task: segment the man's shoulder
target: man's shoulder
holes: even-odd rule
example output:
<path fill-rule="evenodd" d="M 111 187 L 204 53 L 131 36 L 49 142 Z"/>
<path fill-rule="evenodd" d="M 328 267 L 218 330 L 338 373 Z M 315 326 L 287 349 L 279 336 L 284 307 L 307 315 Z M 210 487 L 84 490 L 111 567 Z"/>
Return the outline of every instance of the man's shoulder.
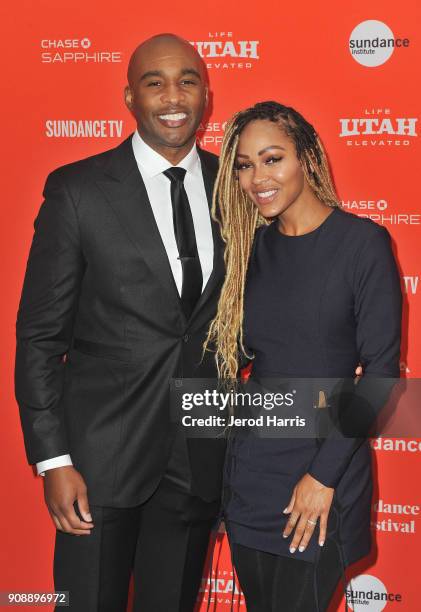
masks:
<path fill-rule="evenodd" d="M 120 149 L 124 147 L 127 148 L 130 143 L 131 137 L 130 137 L 115 147 L 109 149 L 100 153 L 89 156 L 66 164 L 58 167 L 49 174 L 48 178 L 53 180 L 69 182 L 83 182 L 89 178 L 95 179 L 102 174 L 111 159 L 116 153 Z"/>
<path fill-rule="evenodd" d="M 201 159 L 203 161 L 212 169 L 216 171 L 218 170 L 219 162 L 219 158 L 217 155 L 198 146 L 198 152 Z"/>

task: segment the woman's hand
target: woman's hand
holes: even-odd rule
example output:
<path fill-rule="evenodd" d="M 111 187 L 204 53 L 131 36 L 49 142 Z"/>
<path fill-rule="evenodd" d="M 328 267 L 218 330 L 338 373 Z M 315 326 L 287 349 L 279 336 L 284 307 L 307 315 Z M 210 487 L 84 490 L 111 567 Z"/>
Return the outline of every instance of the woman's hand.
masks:
<path fill-rule="evenodd" d="M 294 553 L 297 548 L 301 553 L 305 550 L 317 524 L 318 519 L 320 519 L 318 544 L 323 547 L 326 537 L 328 517 L 334 494 L 334 489 L 324 485 L 307 473 L 301 479 L 294 488 L 290 502 L 283 512 L 286 514 L 290 514 L 290 516 L 283 533 L 284 538 L 288 537 L 295 528 L 294 536 L 290 546 L 290 552 Z"/>

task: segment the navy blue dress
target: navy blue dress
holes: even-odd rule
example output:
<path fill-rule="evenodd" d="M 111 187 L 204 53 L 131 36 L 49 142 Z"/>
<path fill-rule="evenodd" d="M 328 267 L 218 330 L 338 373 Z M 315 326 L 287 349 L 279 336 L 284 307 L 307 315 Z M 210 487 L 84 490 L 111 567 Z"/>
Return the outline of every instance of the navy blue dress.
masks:
<path fill-rule="evenodd" d="M 370 379 L 399 377 L 399 366 L 402 300 L 399 276 L 387 229 L 372 222 L 336 208 L 315 231 L 299 236 L 288 236 L 280 233 L 275 222 L 257 230 L 250 260 L 245 291 L 244 322 L 245 344 L 254 355 L 252 377 L 258 380 L 267 377 L 324 379 L 353 378 L 357 364 L 362 363 L 364 375 L 359 384 L 359 395 L 370 389 Z M 368 441 L 360 438 L 328 437 L 320 441 L 314 438 L 274 439 L 235 435 L 230 438 L 225 466 L 224 511 L 230 541 L 259 550 L 315 562 L 318 557 L 317 528 L 306 550 L 292 555 L 289 551 L 292 536 L 284 540 L 282 533 L 288 517 L 283 512 L 299 479 L 307 472 L 327 486 L 336 488 L 329 518 L 328 533 L 341 547 L 343 564 L 347 565 L 368 554 L 371 546 L 370 513 L 372 490 L 371 455 Z M 308 401 L 314 400 L 310 389 Z"/>

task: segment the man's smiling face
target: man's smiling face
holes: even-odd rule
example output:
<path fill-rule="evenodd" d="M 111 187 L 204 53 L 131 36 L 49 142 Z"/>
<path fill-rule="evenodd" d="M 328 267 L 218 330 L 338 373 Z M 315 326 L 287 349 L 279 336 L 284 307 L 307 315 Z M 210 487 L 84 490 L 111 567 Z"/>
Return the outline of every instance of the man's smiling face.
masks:
<path fill-rule="evenodd" d="M 151 39 L 139 47 L 134 53 L 130 61 L 128 73 L 129 84 L 125 91 L 126 104 L 136 119 L 139 133 L 146 143 L 162 154 L 167 149 L 178 149 L 192 146 L 207 103 L 208 93 L 205 68 L 200 57 L 190 44 L 174 36 L 164 36 Z"/>

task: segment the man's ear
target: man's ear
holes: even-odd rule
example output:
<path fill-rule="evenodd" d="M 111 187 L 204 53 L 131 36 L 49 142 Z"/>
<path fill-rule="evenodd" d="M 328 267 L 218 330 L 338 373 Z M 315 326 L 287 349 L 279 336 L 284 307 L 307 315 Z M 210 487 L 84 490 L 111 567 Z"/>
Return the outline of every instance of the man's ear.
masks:
<path fill-rule="evenodd" d="M 133 105 L 133 96 L 131 88 L 127 85 L 124 90 L 124 95 L 125 103 L 127 107 L 130 111 L 132 111 Z"/>
<path fill-rule="evenodd" d="M 206 84 L 205 89 L 205 107 L 207 107 L 209 102 L 209 88 Z"/>

